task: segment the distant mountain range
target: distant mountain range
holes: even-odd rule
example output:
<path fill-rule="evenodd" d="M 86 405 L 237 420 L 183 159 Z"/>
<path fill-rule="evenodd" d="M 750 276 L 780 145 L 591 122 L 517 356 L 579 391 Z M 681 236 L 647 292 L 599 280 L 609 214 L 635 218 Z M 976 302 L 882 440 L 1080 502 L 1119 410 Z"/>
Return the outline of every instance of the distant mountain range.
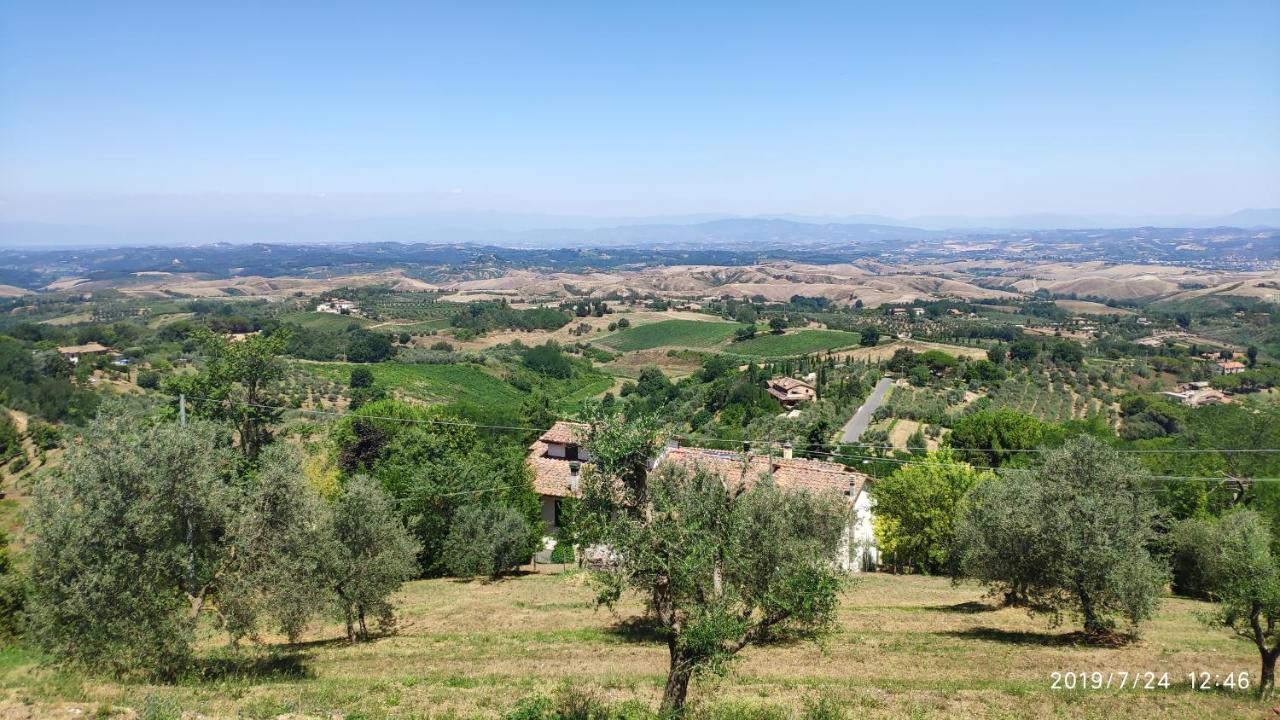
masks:
<path fill-rule="evenodd" d="M 1220 216 L 1143 216 L 1038 214 L 994 217 L 939 215 L 898 218 L 876 215 L 831 215 L 772 214 L 747 217 L 713 213 L 669 216 L 613 217 L 564 216 L 472 211 L 417 212 L 408 198 L 371 198 L 185 196 L 174 198 L 125 197 L 114 203 L 98 198 L 88 200 L 0 198 L 0 248 L 90 247 L 154 245 L 200 245 L 214 243 L 462 243 L 519 247 L 557 247 L 713 244 L 720 246 L 736 243 L 743 245 L 914 240 L 947 235 L 1017 231 L 1136 228 L 1280 228 L 1280 208 L 1247 209 Z"/>

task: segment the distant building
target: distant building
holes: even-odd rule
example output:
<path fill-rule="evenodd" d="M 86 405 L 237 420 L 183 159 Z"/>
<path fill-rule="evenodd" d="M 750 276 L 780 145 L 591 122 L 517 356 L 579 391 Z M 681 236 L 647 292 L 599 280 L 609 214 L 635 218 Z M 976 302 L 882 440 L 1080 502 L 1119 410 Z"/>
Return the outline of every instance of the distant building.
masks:
<path fill-rule="evenodd" d="M 358 304 L 352 301 L 339 299 L 335 299 L 328 302 L 318 304 L 316 308 L 317 312 L 340 314 L 359 314 L 359 309 Z"/>
<path fill-rule="evenodd" d="M 769 380 L 766 388 L 768 393 L 776 399 L 785 407 L 789 408 L 801 402 L 808 402 L 816 399 L 816 389 L 808 383 L 791 377 L 782 377 Z"/>
<path fill-rule="evenodd" d="M 1233 360 L 1223 360 L 1216 363 L 1217 373 L 1221 375 L 1229 375 L 1241 373 L 1245 371 L 1246 367 L 1243 363 Z"/>
<path fill-rule="evenodd" d="M 91 342 L 86 344 L 60 347 L 58 349 L 59 354 L 73 364 L 77 364 L 82 356 L 93 356 L 111 352 L 111 349 L 96 342 Z"/>

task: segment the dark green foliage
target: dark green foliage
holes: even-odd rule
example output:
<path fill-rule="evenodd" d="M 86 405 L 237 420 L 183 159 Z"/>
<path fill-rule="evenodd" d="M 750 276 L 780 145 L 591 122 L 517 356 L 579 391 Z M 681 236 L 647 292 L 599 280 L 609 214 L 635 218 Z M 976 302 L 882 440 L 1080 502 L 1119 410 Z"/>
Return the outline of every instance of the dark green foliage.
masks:
<path fill-rule="evenodd" d="M 136 384 L 141 388 L 148 390 L 153 390 L 159 388 L 162 377 L 160 373 L 151 369 L 145 369 L 138 372 L 136 380 Z"/>
<path fill-rule="evenodd" d="M 44 418 L 50 421 L 82 422 L 91 418 L 98 404 L 98 396 L 90 390 L 72 381 L 71 366 L 54 351 L 42 351 L 33 356 L 32 350 L 13 338 L 0 336 L 0 401 L 14 409 Z"/>
<path fill-rule="evenodd" d="M 495 577 L 514 569 L 532 557 L 538 538 L 522 515 L 512 508 L 496 505 L 471 504 L 463 507 L 458 511 L 444 544 L 445 565 L 451 575 L 462 577 L 486 576 Z"/>
<path fill-rule="evenodd" d="M 4 462 L 21 451 L 21 439 L 16 426 L 7 410 L 0 408 L 0 462 Z"/>
<path fill-rule="evenodd" d="M 482 333 L 500 329 L 533 330 L 557 330 L 570 322 L 571 318 L 567 313 L 552 308 L 541 308 L 518 310 L 512 308 L 504 302 L 479 302 L 469 304 L 450 321 L 454 327 L 466 329 L 476 333 Z"/>
<path fill-rule="evenodd" d="M 372 371 L 364 367 L 357 367 L 352 369 L 349 378 L 349 387 L 354 388 L 365 388 L 372 387 L 374 383 L 374 377 Z"/>
<path fill-rule="evenodd" d="M 27 578 L 13 566 L 8 549 L 9 537 L 0 530 L 0 642 L 13 642 L 21 636 L 24 628 L 24 619 L 30 588 Z"/>
<path fill-rule="evenodd" d="M 329 538 L 319 500 L 304 482 L 301 468 L 283 445 L 265 449 L 247 472 L 237 473 L 227 434 L 210 423 L 196 419 L 186 427 L 115 409 L 91 423 L 80 442 L 69 447 L 61 471 L 37 485 L 30 518 L 33 593 L 28 604 L 32 635 L 55 659 L 112 673 L 171 677 L 187 666 L 200 612 L 214 605 L 233 640 L 255 632 L 264 623 L 293 637 L 326 599 Z"/>
<path fill-rule="evenodd" d="M 950 447 L 956 448 L 957 456 L 976 465 L 987 467 L 998 467 L 1008 464 L 1027 464 L 1034 457 L 1034 453 L 1018 452 L 1035 449 L 1043 441 L 1046 431 L 1045 424 L 1033 416 L 1007 409 L 981 411 L 962 416 L 953 423 L 951 432 L 945 440 Z"/>
<path fill-rule="evenodd" d="M 435 408 L 414 407 L 395 400 L 381 400 L 361 407 L 354 416 L 345 417 L 334 426 L 332 438 L 339 467 L 345 475 L 369 474 L 392 499 L 402 520 L 420 543 L 419 566 L 423 575 L 444 575 L 443 545 L 458 510 L 464 505 L 477 503 L 502 505 L 516 509 L 531 527 L 540 527 L 540 504 L 524 461 L 525 446 L 509 441 L 510 436 L 482 439 L 473 428 L 457 424 L 458 419 Z"/>
<path fill-rule="evenodd" d="M 278 421 L 281 413 L 277 408 L 285 404 L 279 384 L 287 372 L 281 357 L 288 341 L 288 333 L 249 336 L 237 343 L 206 331 L 195 335 L 204 351 L 205 365 L 198 375 L 172 375 L 165 382 L 166 392 L 173 396 L 186 395 L 188 412 L 193 415 L 231 424 L 237 431 L 240 451 L 251 461 L 273 439 L 271 425 Z"/>
<path fill-rule="evenodd" d="M 562 351 L 559 345 L 552 341 L 548 341 L 544 344 L 530 348 L 524 352 L 522 361 L 524 366 L 538 373 L 548 377 L 562 379 L 572 377 L 574 369 L 572 363 Z"/>

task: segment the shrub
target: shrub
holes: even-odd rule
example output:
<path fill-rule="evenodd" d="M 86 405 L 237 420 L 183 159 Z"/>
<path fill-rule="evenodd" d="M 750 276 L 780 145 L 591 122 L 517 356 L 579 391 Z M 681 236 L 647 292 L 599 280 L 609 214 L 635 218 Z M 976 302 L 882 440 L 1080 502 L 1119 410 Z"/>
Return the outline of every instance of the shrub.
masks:
<path fill-rule="evenodd" d="M 516 567 L 530 558 L 530 528 L 524 517 L 514 509 L 496 505 L 468 505 L 458 511 L 444 544 L 445 566 L 452 575 L 460 577 L 490 576 L 495 577 Z"/>

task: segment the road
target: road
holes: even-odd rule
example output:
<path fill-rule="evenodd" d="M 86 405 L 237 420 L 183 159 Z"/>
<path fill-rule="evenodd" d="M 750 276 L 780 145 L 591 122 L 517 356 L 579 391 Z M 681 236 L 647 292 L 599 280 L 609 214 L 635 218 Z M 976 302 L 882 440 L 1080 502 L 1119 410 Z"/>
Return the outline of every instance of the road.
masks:
<path fill-rule="evenodd" d="M 892 384 L 892 379 L 882 377 L 872 391 L 866 400 L 852 416 L 842 429 L 840 439 L 841 443 L 852 443 L 857 442 L 872 420 L 874 413 L 881 405 L 889 388 Z"/>

